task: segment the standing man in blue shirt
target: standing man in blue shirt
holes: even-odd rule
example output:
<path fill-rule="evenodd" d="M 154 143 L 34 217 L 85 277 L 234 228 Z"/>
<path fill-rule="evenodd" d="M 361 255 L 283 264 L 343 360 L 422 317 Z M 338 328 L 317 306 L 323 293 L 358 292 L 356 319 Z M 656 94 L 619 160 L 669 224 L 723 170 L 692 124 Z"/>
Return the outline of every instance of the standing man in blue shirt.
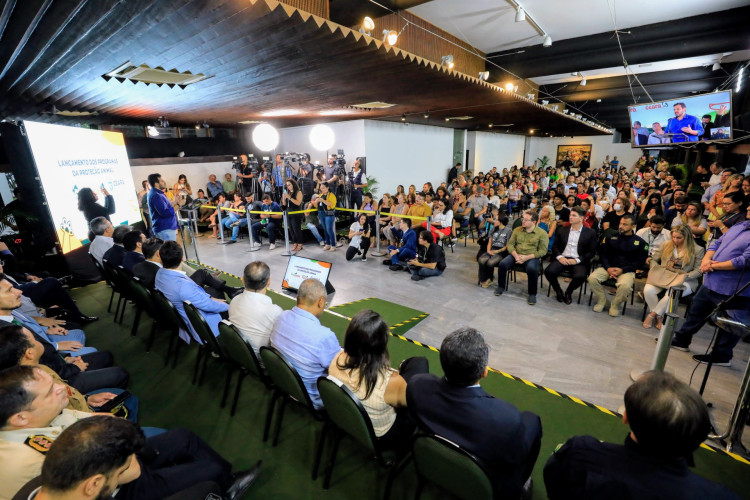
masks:
<path fill-rule="evenodd" d="M 686 114 L 686 106 L 683 102 L 679 102 L 673 105 L 675 118 L 669 119 L 668 123 L 667 132 L 672 135 L 672 143 L 685 142 L 697 142 L 704 131 L 701 121 L 695 116 Z"/>
<path fill-rule="evenodd" d="M 147 202 L 150 215 L 152 222 L 152 229 L 155 237 L 167 241 L 176 241 L 177 219 L 174 209 L 166 195 L 163 192 L 167 187 L 166 183 L 158 173 L 153 173 L 148 176 L 148 182 L 152 187 L 147 196 Z"/>
<path fill-rule="evenodd" d="M 686 320 L 676 333 L 671 346 L 678 350 L 687 351 L 693 336 L 705 323 L 711 313 L 718 304 L 732 296 L 750 281 L 750 220 L 747 220 L 732 226 L 718 239 L 709 246 L 701 263 L 700 269 L 704 274 L 703 284 L 695 295 Z M 730 366 L 734 348 L 741 337 L 720 329 L 712 353 L 694 355 L 693 360 L 704 363 L 710 360 L 717 366 Z M 746 324 L 750 322 L 750 286 L 741 293 L 741 295 L 725 306 L 728 317 Z M 746 212 L 750 219 L 750 206 Z"/>
<path fill-rule="evenodd" d="M 326 289 L 322 282 L 310 277 L 302 282 L 297 293 L 297 306 L 290 310 L 284 311 L 278 316 L 270 335 L 270 344 L 287 357 L 299 374 L 316 409 L 321 409 L 323 405 L 317 387 L 318 378 L 327 374 L 328 367 L 341 350 L 338 340 L 333 331 L 320 323 L 319 319 L 326 306 Z"/>

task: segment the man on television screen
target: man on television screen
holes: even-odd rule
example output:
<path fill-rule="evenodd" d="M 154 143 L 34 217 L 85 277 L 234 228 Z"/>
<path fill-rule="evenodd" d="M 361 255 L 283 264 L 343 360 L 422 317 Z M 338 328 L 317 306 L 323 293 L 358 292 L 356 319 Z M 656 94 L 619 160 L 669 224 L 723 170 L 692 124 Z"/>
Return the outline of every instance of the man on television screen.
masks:
<path fill-rule="evenodd" d="M 701 119 L 701 124 L 705 132 L 701 135 L 700 140 L 710 140 L 710 129 L 715 126 L 712 120 L 712 115 L 708 114 L 704 114 Z"/>
<path fill-rule="evenodd" d="M 640 121 L 633 121 L 633 135 L 634 141 L 636 145 L 646 145 L 648 141 L 649 137 L 649 133 L 647 129 L 643 127 Z"/>
<path fill-rule="evenodd" d="M 667 132 L 672 135 L 672 142 L 676 143 L 685 142 L 697 142 L 700 136 L 703 134 L 704 130 L 700 120 L 695 116 L 686 114 L 686 106 L 683 102 L 679 102 L 673 105 L 675 118 L 669 118 Z"/>
<path fill-rule="evenodd" d="M 652 124 L 653 132 L 649 134 L 647 144 L 665 144 L 670 142 L 669 136 L 665 135 L 663 128 L 659 122 L 655 122 Z"/>
<path fill-rule="evenodd" d="M 712 129 L 711 132 L 711 139 L 714 140 L 725 139 L 729 139 L 730 137 L 728 131 L 728 129 L 720 128 L 718 129 Z"/>

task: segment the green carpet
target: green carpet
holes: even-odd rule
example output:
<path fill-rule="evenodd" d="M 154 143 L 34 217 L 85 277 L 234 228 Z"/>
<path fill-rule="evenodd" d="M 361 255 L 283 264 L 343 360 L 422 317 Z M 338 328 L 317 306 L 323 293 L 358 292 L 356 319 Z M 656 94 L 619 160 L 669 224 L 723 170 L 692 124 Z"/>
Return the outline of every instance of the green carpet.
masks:
<path fill-rule="evenodd" d="M 360 311 L 366 309 L 370 309 L 380 314 L 390 327 L 391 331 L 394 335 L 400 335 L 412 328 L 428 316 L 427 313 L 384 300 L 376 298 L 367 298 L 331 307 L 330 310 L 350 318 Z"/>
<path fill-rule="evenodd" d="M 253 379 L 245 380 L 236 417 L 230 417 L 228 408 L 219 408 L 226 370 L 217 363 L 210 364 L 204 384 L 200 387 L 191 385 L 196 349 L 182 347 L 176 369 L 163 367 L 168 339 L 165 334 L 158 337 L 151 352 L 145 354 L 145 341 L 151 324 L 147 318 L 142 319 L 137 338 L 129 336 L 134 314 L 129 306 L 122 325 L 112 325 L 112 315 L 105 312 L 110 290 L 101 283 L 72 291 L 85 313 L 101 315 L 102 319 L 86 327 L 90 344 L 114 352 L 118 364 L 128 369 L 131 375 L 130 390 L 141 398 L 141 425 L 171 428 L 181 426 L 195 431 L 234 464 L 236 469 L 248 468 L 259 459 L 264 459 L 264 473 L 245 498 L 352 498 L 371 499 L 382 498 L 386 474 L 349 440 L 342 441 L 330 490 L 324 493 L 321 478 L 313 482 L 310 476 L 316 440 L 322 426 L 293 406 L 287 408 L 278 447 L 262 442 L 262 430 L 270 392 L 259 382 Z M 543 464 L 556 445 L 577 434 L 590 434 L 607 441 L 619 443 L 624 440 L 628 430 L 618 418 L 497 373 L 491 373 L 481 384 L 487 391 L 516 405 L 521 409 L 536 412 L 542 418 L 544 434 L 540 456 L 533 473 L 535 499 L 546 498 L 542 475 Z M 726 485 L 745 498 L 750 498 L 750 476 L 746 465 L 721 453 L 701 449 L 695 454 L 696 473 Z M 392 336 L 388 342 L 392 362 L 395 367 L 404 359 L 417 355 L 428 357 L 433 374 L 441 374 L 437 351 Z M 416 484 L 412 467 L 407 467 L 395 482 L 392 498 L 413 498 Z M 333 329 L 341 340 L 349 320 L 335 314 L 323 313 L 322 323 Z M 271 292 L 273 301 L 286 309 L 295 304 L 291 298 Z M 446 498 L 444 493 L 430 486 L 424 489 L 423 498 Z M 234 278 L 226 276 L 228 282 L 235 285 Z"/>

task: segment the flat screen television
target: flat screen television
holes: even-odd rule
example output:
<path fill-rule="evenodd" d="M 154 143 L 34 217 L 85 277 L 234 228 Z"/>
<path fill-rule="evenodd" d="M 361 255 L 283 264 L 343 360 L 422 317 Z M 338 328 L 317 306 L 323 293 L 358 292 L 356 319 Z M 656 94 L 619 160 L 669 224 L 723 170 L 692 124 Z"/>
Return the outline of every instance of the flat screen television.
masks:
<path fill-rule="evenodd" d="M 328 282 L 328 278 L 332 267 L 332 263 L 313 259 L 311 259 L 295 255 L 291 255 L 289 259 L 286 271 L 283 278 L 282 285 L 283 289 L 296 292 L 303 281 L 309 278 L 313 278 L 319 280 L 324 286 Z"/>
<path fill-rule="evenodd" d="M 669 145 L 686 145 L 703 141 L 719 142 L 733 140 L 732 121 L 732 90 L 730 90 L 645 104 L 634 104 L 628 107 L 631 126 L 631 146 L 638 148 L 657 148 Z"/>

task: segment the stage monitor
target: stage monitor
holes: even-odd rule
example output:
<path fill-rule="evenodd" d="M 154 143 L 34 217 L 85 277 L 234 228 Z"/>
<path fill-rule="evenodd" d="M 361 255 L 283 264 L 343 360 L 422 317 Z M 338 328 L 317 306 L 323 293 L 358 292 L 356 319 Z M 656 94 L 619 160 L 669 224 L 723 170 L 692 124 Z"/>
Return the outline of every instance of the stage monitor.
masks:
<path fill-rule="evenodd" d="M 318 280 L 326 286 L 330 273 L 332 267 L 332 263 L 293 255 L 289 259 L 287 267 L 282 284 L 282 288 L 286 290 L 297 291 L 302 282 L 309 278 L 313 278 Z"/>
<path fill-rule="evenodd" d="M 30 147 L 57 236 L 63 253 L 67 253 L 89 242 L 89 231 L 88 222 L 78 207 L 78 191 L 86 187 L 90 188 L 97 194 L 99 204 L 104 205 L 104 189 L 114 197 L 115 212 L 109 216 L 113 225 L 133 224 L 142 220 L 123 137 L 121 133 L 26 121 L 24 125 Z"/>
<path fill-rule="evenodd" d="M 719 142 L 733 140 L 732 123 L 732 95 L 731 90 L 724 91 L 651 103 L 634 105 L 629 106 L 631 129 L 631 146 L 639 148 L 657 148 L 672 145 L 686 145 L 703 141 Z"/>

